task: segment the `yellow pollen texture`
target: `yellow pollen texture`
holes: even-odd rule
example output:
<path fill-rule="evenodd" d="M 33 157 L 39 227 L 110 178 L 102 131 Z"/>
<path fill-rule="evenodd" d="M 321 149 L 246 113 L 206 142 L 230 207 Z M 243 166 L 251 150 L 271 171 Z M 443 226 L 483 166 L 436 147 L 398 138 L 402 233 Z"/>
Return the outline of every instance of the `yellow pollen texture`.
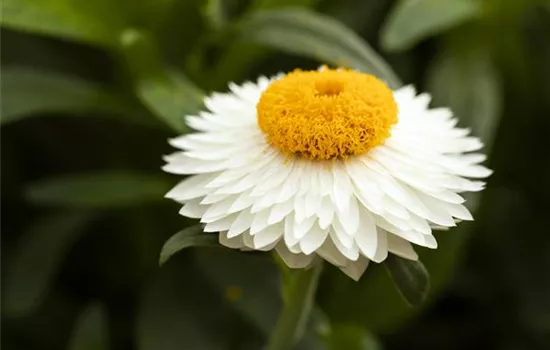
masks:
<path fill-rule="evenodd" d="M 320 71 L 303 71 L 297 70 L 274 82 L 264 91 L 257 106 L 258 123 L 269 143 L 288 154 L 295 154 L 314 160 L 327 160 L 364 154 L 374 147 L 383 143 L 390 134 L 390 127 L 397 122 L 397 105 L 394 99 L 392 90 L 383 82 L 374 76 L 350 70 L 337 70 L 325 69 Z"/>

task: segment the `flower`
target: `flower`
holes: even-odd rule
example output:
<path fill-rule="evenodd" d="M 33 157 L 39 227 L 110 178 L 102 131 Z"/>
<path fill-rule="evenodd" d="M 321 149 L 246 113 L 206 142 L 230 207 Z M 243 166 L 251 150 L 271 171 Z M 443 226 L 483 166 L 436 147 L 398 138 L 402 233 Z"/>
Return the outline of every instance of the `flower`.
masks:
<path fill-rule="evenodd" d="M 230 84 L 228 93 L 214 93 L 204 100 L 207 110 L 196 116 L 186 116 L 187 124 L 198 132 L 171 139 L 170 144 L 181 150 L 166 157 L 165 172 L 189 176 L 173 188 L 166 196 L 183 204 L 180 215 L 200 219 L 206 232 L 219 232 L 219 241 L 224 246 L 244 250 L 276 251 L 290 268 L 306 268 L 317 255 L 335 265 L 355 280 L 360 279 L 370 260 L 380 264 L 390 252 L 406 259 L 419 259 L 411 243 L 430 248 L 438 247 L 432 229 L 453 227 L 459 220 L 472 220 L 460 192 L 483 190 L 485 182 L 470 180 L 488 177 L 492 171 L 478 164 L 486 159 L 483 154 L 473 152 L 483 147 L 480 139 L 469 136 L 470 130 L 456 127 L 457 121 L 448 108 L 429 109 L 430 96 L 426 94 L 416 95 L 414 88 L 409 86 L 393 91 L 375 76 L 344 69 L 333 70 L 324 67 L 317 71 L 297 71 L 270 79 L 261 76 L 256 83 Z"/>

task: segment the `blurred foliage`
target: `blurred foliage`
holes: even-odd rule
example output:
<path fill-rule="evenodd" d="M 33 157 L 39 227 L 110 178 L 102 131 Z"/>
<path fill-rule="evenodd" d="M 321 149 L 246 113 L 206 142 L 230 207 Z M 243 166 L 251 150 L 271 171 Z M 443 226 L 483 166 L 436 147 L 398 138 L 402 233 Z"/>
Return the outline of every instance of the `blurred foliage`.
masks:
<path fill-rule="evenodd" d="M 162 155 L 171 151 L 165 139 L 187 130 L 180 117 L 200 110 L 202 96 L 215 90 L 224 91 L 229 81 L 239 82 L 300 67 L 309 70 L 323 64 L 342 65 L 377 74 L 394 87 L 411 83 L 433 95 L 433 105 L 449 105 L 472 131 L 485 141 L 494 173 L 483 197 L 468 198 L 478 220 L 438 234 L 439 250 L 418 249 L 431 278 L 429 301 L 421 308 L 410 308 L 402 299 L 382 266 L 371 265 L 360 282 L 354 282 L 329 266 L 324 270 L 314 316 L 296 349 L 465 349 L 544 349 L 550 347 L 550 237 L 545 217 L 550 209 L 547 198 L 550 193 L 550 117 L 550 4 L 543 0 L 115 0 L 6 0 L 2 2 L 1 101 L 2 141 L 2 344 L 5 349 L 260 349 L 274 325 L 282 303 L 280 291 L 282 277 L 267 254 L 243 254 L 216 247 L 184 249 L 159 268 L 158 261 L 163 244 L 172 234 L 196 223 L 178 216 L 178 205 L 162 199 L 165 191 L 178 180 L 161 172 Z M 191 237 L 184 234 L 167 253 L 187 247 Z M 397 265 L 397 273 L 410 273 Z"/>

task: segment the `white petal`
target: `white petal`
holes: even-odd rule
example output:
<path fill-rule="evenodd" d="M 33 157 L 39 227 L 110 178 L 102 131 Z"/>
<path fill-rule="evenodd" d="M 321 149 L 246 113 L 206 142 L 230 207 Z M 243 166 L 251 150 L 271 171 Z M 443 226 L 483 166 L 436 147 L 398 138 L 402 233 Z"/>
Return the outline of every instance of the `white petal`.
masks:
<path fill-rule="evenodd" d="M 268 220 L 268 224 L 273 224 L 278 222 L 284 219 L 293 209 L 294 205 L 292 200 L 287 200 L 287 201 L 280 203 L 275 204 L 272 208 L 271 206 L 270 214 Z"/>
<path fill-rule="evenodd" d="M 357 245 L 362 254 L 370 259 L 374 258 L 377 250 L 378 240 L 377 228 L 374 220 L 371 215 L 368 211 L 364 209 L 360 211 L 360 223 L 359 230 L 354 238 Z"/>
<path fill-rule="evenodd" d="M 244 247 L 242 237 L 238 237 L 228 238 L 227 233 L 228 232 L 220 232 L 219 237 L 219 243 L 229 248 L 235 249 L 239 249 Z"/>
<path fill-rule="evenodd" d="M 371 261 L 373 261 L 377 263 L 380 263 L 386 259 L 388 255 L 388 251 L 387 232 L 384 230 L 380 229 L 378 230 L 377 231 L 377 249 L 375 254 Z"/>
<path fill-rule="evenodd" d="M 278 224 L 269 226 L 260 231 L 253 235 L 253 239 L 255 247 L 255 249 L 260 249 L 272 244 L 278 241 L 283 235 L 284 224 L 280 223 Z"/>
<path fill-rule="evenodd" d="M 322 229 L 316 224 L 312 226 L 312 227 L 304 237 L 299 241 L 300 247 L 303 252 L 308 255 L 317 250 L 325 241 L 328 235 L 328 229 Z"/>
<path fill-rule="evenodd" d="M 231 238 L 239 235 L 251 227 L 254 217 L 253 213 L 252 215 L 249 210 L 245 210 L 240 212 L 228 231 L 228 237 Z"/>
<path fill-rule="evenodd" d="M 217 174 L 202 174 L 198 175 L 192 176 L 184 180 L 179 183 L 164 196 L 167 198 L 173 199 L 177 201 L 184 201 L 195 198 L 205 196 L 209 191 L 209 189 L 205 188 L 205 185 L 213 179 Z"/>
<path fill-rule="evenodd" d="M 314 215 L 312 217 L 304 219 L 303 221 L 294 223 L 294 230 L 293 228 L 295 240 L 296 239 L 298 240 L 302 239 L 313 226 L 315 223 L 317 219 Z"/>
<path fill-rule="evenodd" d="M 332 201 L 330 197 L 328 196 L 327 196 L 323 198 L 321 205 L 317 214 L 317 216 L 319 219 L 319 226 L 323 229 L 328 228 L 332 223 L 335 212 L 335 209 Z"/>
<path fill-rule="evenodd" d="M 207 224 L 204 228 L 204 232 L 214 232 L 227 231 L 232 225 L 236 218 L 237 218 L 238 214 L 232 214 L 221 219 Z"/>
<path fill-rule="evenodd" d="M 355 197 L 350 197 L 349 203 L 348 210 L 344 212 L 338 212 L 338 219 L 347 234 L 351 236 L 354 236 L 359 228 L 360 217 L 359 213 L 359 209 L 357 201 Z"/>
<path fill-rule="evenodd" d="M 254 216 L 250 230 L 251 235 L 254 235 L 262 230 L 264 230 L 268 225 L 268 219 L 270 210 L 268 209 L 253 214 Z"/>
<path fill-rule="evenodd" d="M 353 262 L 349 262 L 345 267 L 341 267 L 342 272 L 343 272 L 348 276 L 353 279 L 353 280 L 358 281 L 365 271 L 368 266 L 369 262 L 369 260 L 363 257 L 360 257 L 357 261 Z"/>
<path fill-rule="evenodd" d="M 418 256 L 413 247 L 408 241 L 397 236 L 392 234 L 387 234 L 388 250 L 392 253 L 406 259 L 413 260 L 418 260 Z"/>
<path fill-rule="evenodd" d="M 179 212 L 180 215 L 185 216 L 191 218 L 197 218 L 197 219 L 202 217 L 208 208 L 208 206 L 206 205 L 201 205 L 200 203 L 201 199 L 199 197 L 198 199 L 194 199 L 186 202 L 186 203 L 181 209 Z"/>
<path fill-rule="evenodd" d="M 308 266 L 312 261 L 315 256 L 314 254 L 310 255 L 300 254 L 294 254 L 289 251 L 285 244 L 279 243 L 275 248 L 277 252 L 284 262 L 291 268 L 304 268 Z"/>
<path fill-rule="evenodd" d="M 333 179 L 333 186 L 332 197 L 336 206 L 340 212 L 344 212 L 348 210 L 350 198 L 351 198 L 352 190 L 351 182 L 346 172 L 343 164 L 338 163 L 334 163 L 332 171 Z"/>

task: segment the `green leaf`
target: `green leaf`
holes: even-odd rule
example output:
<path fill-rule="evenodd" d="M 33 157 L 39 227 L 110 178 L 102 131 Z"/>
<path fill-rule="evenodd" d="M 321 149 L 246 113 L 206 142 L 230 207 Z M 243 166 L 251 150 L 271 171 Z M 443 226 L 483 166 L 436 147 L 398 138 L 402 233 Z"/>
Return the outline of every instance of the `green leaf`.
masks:
<path fill-rule="evenodd" d="M 435 105 L 449 107 L 459 119 L 463 126 L 472 128 L 473 135 L 481 138 L 487 146 L 491 145 L 499 122 L 503 97 L 499 76 L 497 71 L 487 54 L 483 52 L 473 52 L 461 54 L 454 54 L 450 51 L 445 53 L 434 62 L 428 72 L 427 86 L 432 95 Z M 486 146 L 485 152 L 489 152 Z"/>
<path fill-rule="evenodd" d="M 218 250 L 197 250 L 195 254 L 198 266 L 202 272 L 218 289 L 219 293 L 227 299 L 235 309 L 239 311 L 242 315 L 261 330 L 266 336 L 270 334 L 276 322 L 282 303 L 280 292 L 281 287 L 278 272 L 273 263 L 268 259 L 266 254 L 259 255 L 224 249 Z"/>
<path fill-rule="evenodd" d="M 235 349 L 247 349 L 234 343 L 248 341 L 255 336 L 249 329 L 243 329 L 236 316 L 224 301 L 191 261 L 182 253 L 172 264 L 167 264 L 149 279 L 142 292 L 136 324 L 136 348 L 140 350 L 172 350 L 191 349 L 212 350 L 229 349 L 232 342 Z M 260 348 L 256 346 L 249 349 Z"/>
<path fill-rule="evenodd" d="M 24 67 L 9 66 L 2 69 L 1 91 L 2 89 L 1 121 L 2 125 L 18 121 L 27 117 L 42 113 L 60 112 L 73 114 L 94 111 L 103 112 L 109 114 L 136 114 L 135 107 L 116 94 L 103 87 L 73 76 L 45 71 L 39 71 Z"/>
<path fill-rule="evenodd" d="M 415 306 L 421 304 L 426 298 L 429 288 L 429 278 L 427 270 L 421 262 L 404 259 L 392 254 L 383 262 L 401 294 L 408 303 Z"/>
<path fill-rule="evenodd" d="M 27 188 L 26 195 L 27 200 L 36 205 L 42 205 L 68 207 L 97 208 L 102 209 L 132 206 L 163 200 L 163 196 L 170 189 L 170 182 L 161 177 L 124 171 L 101 171 L 103 172 L 72 174 L 65 175 L 39 181 L 32 184 Z"/>
<path fill-rule="evenodd" d="M 253 13 L 238 26 L 239 35 L 242 40 L 273 47 L 287 52 L 306 56 L 339 66 L 356 69 L 373 74 L 387 81 L 394 89 L 402 84 L 390 67 L 370 46 L 351 30 L 341 23 L 329 17 L 302 9 L 289 9 L 282 10 L 261 11 Z"/>
<path fill-rule="evenodd" d="M 184 123 L 184 115 L 197 113 L 202 106 L 203 92 L 181 73 L 173 70 L 165 69 L 159 56 L 159 50 L 151 35 L 146 32 L 128 28 L 121 36 L 120 41 L 121 48 L 133 77 L 136 94 L 147 107 L 161 120 L 177 132 L 183 132 L 188 130 Z"/>
<path fill-rule="evenodd" d="M 255 11 L 263 9 L 269 9 L 291 7 L 306 7 L 311 8 L 319 2 L 319 0 L 255 0 L 251 6 L 251 11 Z"/>
<path fill-rule="evenodd" d="M 60 212 L 54 215 L 36 221 L 22 235 L 12 260 L 6 267 L 5 280 L 3 294 L 3 309 L 6 313 L 14 315 L 24 315 L 33 311 L 43 300 L 66 254 L 82 232 L 92 219 L 92 215 L 86 212 L 69 211 L 71 212 Z"/>
<path fill-rule="evenodd" d="M 340 324 L 333 324 L 328 334 L 324 336 L 324 338 L 330 350 L 339 350 L 343 349 L 350 350 L 381 350 L 382 346 L 376 336 L 364 328 L 355 324 Z"/>
<path fill-rule="evenodd" d="M 210 26 L 214 29 L 220 29 L 224 25 L 227 20 L 223 3 L 223 0 L 206 0 L 203 9 L 203 14 Z"/>
<path fill-rule="evenodd" d="M 409 49 L 422 40 L 428 37 L 442 32 L 467 21 L 475 17 L 480 13 L 482 2 L 474 0 L 400 0 L 389 16 L 385 24 L 382 29 L 381 38 L 381 43 L 383 48 L 388 51 L 397 51 Z"/>
<path fill-rule="evenodd" d="M 219 247 L 218 235 L 213 233 L 207 233 L 203 232 L 203 225 L 195 225 L 182 230 L 172 236 L 166 241 L 161 250 L 159 261 L 159 264 L 162 265 L 176 253 L 185 248 L 201 246 L 201 247 L 210 246 Z"/>
<path fill-rule="evenodd" d="M 116 42 L 117 35 L 126 25 L 126 20 L 123 16 L 124 12 L 118 1 L 102 0 L 91 1 L 83 0 L 3 0 L 2 5 L 2 25 L 11 29 L 58 37 L 103 46 L 113 46 Z"/>
<path fill-rule="evenodd" d="M 76 328 L 72 336 L 68 349 L 71 350 L 108 350 L 108 328 L 106 311 L 102 305 L 98 303 L 88 306 L 81 314 L 76 322 Z"/>

